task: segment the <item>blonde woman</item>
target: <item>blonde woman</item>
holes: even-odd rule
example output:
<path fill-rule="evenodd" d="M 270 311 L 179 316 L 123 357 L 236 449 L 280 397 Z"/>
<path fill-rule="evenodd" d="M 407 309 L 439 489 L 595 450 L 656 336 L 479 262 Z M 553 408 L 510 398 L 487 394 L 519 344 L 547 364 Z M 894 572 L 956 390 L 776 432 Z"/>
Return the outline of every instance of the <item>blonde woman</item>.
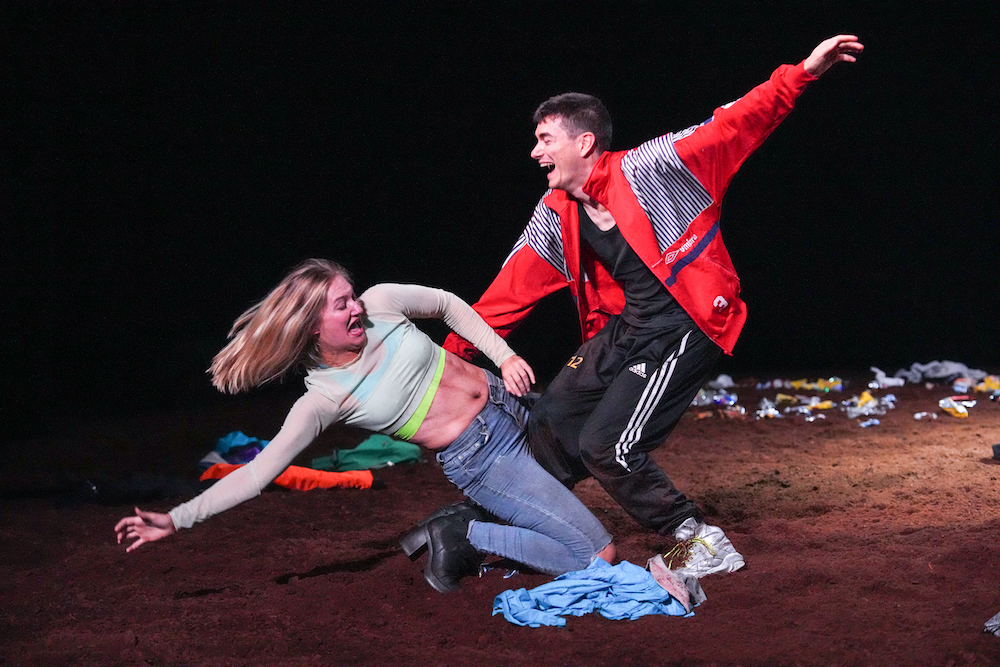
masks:
<path fill-rule="evenodd" d="M 216 483 L 204 493 L 164 514 L 139 510 L 115 524 L 118 543 L 130 541 L 127 552 L 170 535 L 258 495 L 323 430 L 338 421 L 408 440 L 434 451 L 447 477 L 473 501 L 472 508 L 438 516 L 420 525 L 403 540 L 408 554 L 426 545 L 430 552 L 424 575 L 429 584 L 441 592 L 458 590 L 460 577 L 475 571 L 484 552 L 499 555 L 553 575 L 586 567 L 598 556 L 613 562 L 615 552 L 610 535 L 578 499 L 533 461 L 525 439 L 526 411 L 512 395 L 524 395 L 534 381 L 533 370 L 466 304 L 449 292 L 415 285 L 381 284 L 356 297 L 349 275 L 338 263 L 311 258 L 292 271 L 269 295 L 238 318 L 230 333 L 231 342 L 214 358 L 210 371 L 214 385 L 223 392 L 243 392 L 280 377 L 302 364 L 306 369 L 306 393 L 293 405 L 279 433 L 253 461 Z M 485 353 L 499 367 L 503 380 L 444 351 L 413 325 L 410 318 L 439 318 Z"/>

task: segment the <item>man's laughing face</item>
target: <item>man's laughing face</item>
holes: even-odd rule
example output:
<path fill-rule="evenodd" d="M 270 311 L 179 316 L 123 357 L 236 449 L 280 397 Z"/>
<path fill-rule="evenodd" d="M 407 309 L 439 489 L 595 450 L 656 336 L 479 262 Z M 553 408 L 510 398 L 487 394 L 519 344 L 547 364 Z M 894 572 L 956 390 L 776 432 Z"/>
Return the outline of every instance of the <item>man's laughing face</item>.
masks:
<path fill-rule="evenodd" d="M 547 173 L 548 188 L 559 189 L 571 192 L 585 183 L 592 167 L 584 161 L 584 151 L 581 141 L 582 134 L 573 138 L 567 130 L 565 121 L 559 116 L 549 116 L 537 125 L 535 131 L 536 143 L 530 154 Z"/>

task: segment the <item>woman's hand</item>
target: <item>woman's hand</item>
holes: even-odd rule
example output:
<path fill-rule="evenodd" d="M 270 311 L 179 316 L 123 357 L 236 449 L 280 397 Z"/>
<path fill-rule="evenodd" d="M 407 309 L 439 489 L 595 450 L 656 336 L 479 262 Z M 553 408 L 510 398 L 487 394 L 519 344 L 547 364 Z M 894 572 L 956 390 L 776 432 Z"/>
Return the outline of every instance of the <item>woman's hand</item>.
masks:
<path fill-rule="evenodd" d="M 532 369 L 520 356 L 514 355 L 502 363 L 500 367 L 501 372 L 507 391 L 512 394 L 519 397 L 524 395 L 530 391 L 531 386 L 535 381 L 535 377 Z"/>
<path fill-rule="evenodd" d="M 169 514 L 142 511 L 136 507 L 135 511 L 136 515 L 124 518 L 117 523 L 114 529 L 117 536 L 117 541 L 120 545 L 123 540 L 136 540 L 127 547 L 126 552 L 131 552 L 147 542 L 152 542 L 177 533 L 172 520 Z"/>

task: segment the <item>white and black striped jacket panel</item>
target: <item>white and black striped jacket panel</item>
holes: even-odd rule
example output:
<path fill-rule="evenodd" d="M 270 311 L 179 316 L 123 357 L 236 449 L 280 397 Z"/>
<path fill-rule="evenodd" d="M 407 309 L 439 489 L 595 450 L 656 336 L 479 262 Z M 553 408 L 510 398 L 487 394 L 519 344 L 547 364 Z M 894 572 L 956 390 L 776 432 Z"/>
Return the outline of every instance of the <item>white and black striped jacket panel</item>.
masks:
<path fill-rule="evenodd" d="M 683 234 L 692 221 L 713 202 L 709 193 L 681 161 L 674 147 L 674 142 L 679 138 L 675 135 L 664 135 L 647 142 L 628 152 L 622 159 L 622 170 L 642 208 L 651 222 L 661 253 L 675 243 Z"/>
<path fill-rule="evenodd" d="M 505 260 L 504 265 L 520 250 L 525 246 L 529 247 L 554 268 L 558 271 L 569 281 L 571 277 L 567 267 L 563 246 L 559 216 L 543 202 L 544 198 L 553 192 L 549 189 L 538 202 L 530 220 L 511 252 Z"/>

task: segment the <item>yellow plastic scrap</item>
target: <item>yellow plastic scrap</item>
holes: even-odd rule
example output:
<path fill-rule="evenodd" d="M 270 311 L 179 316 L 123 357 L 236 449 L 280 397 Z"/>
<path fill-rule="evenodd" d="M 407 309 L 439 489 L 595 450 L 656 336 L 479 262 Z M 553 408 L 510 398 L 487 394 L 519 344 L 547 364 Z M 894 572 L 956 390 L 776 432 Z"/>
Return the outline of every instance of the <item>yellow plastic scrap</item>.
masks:
<path fill-rule="evenodd" d="M 843 382 L 840 378 L 832 377 L 828 379 L 818 379 L 817 384 L 818 388 L 826 392 L 833 391 L 843 391 Z"/>
<path fill-rule="evenodd" d="M 834 407 L 834 403 L 828 399 L 824 401 L 820 402 L 810 406 L 813 410 L 825 410 L 830 409 Z"/>
<path fill-rule="evenodd" d="M 832 377 L 828 379 L 821 378 L 814 382 L 804 379 L 797 380 L 789 382 L 792 388 L 799 390 L 806 390 L 821 391 L 827 393 L 830 391 L 843 391 L 843 382 L 840 378 Z"/>
<path fill-rule="evenodd" d="M 783 403 L 793 404 L 797 402 L 796 397 L 787 394 L 781 393 L 776 394 L 775 403 L 778 404 L 785 404 Z"/>
<path fill-rule="evenodd" d="M 871 394 L 867 390 L 862 393 L 858 399 L 857 406 L 861 407 L 871 402 L 877 402 Z"/>
<path fill-rule="evenodd" d="M 953 396 L 939 400 L 939 407 L 949 414 L 959 418 L 967 418 L 969 415 L 968 408 L 975 406 L 976 401 L 962 400 L 956 400 Z"/>
<path fill-rule="evenodd" d="M 981 382 L 974 387 L 975 391 L 980 392 L 996 391 L 1000 389 L 1000 376 L 994 375 L 989 375 Z"/>

